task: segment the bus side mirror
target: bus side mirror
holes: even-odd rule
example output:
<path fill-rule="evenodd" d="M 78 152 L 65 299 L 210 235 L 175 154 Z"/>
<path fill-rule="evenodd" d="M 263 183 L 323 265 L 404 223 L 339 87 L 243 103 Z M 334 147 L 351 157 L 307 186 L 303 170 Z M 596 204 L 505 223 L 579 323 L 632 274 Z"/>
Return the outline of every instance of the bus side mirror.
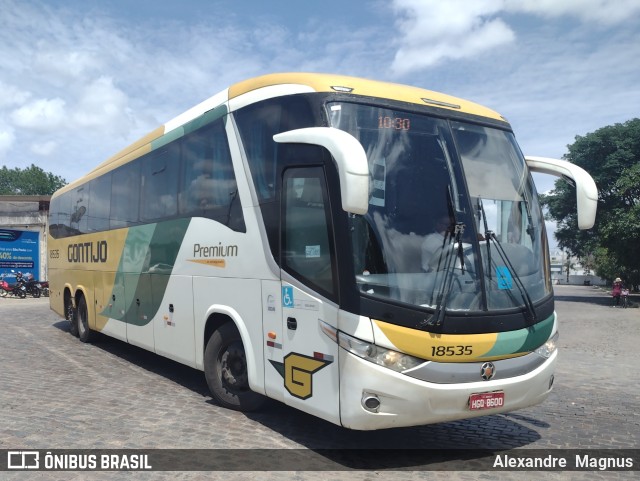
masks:
<path fill-rule="evenodd" d="M 597 209 L 598 191 L 595 183 L 591 176 L 582 168 L 569 162 L 557 159 L 540 157 L 526 156 L 525 159 L 529 169 L 533 172 L 543 173 L 565 178 L 575 184 L 576 190 L 577 209 L 578 217 L 578 227 L 582 230 L 591 228 L 594 224 Z"/>
<path fill-rule="evenodd" d="M 355 137 L 339 129 L 328 127 L 311 127 L 287 131 L 273 136 L 274 141 L 281 143 L 299 143 L 317 145 L 326 148 L 335 160 L 338 168 L 343 211 L 355 214 L 366 214 L 369 202 L 369 172 L 366 154 L 361 144 Z"/>

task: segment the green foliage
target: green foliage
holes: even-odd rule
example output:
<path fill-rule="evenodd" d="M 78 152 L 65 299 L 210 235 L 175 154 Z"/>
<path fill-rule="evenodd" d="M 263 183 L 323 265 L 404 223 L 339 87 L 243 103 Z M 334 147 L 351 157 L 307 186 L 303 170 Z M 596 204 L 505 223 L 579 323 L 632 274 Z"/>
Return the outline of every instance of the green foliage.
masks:
<path fill-rule="evenodd" d="M 633 119 L 623 123 L 605 127 L 584 136 L 577 136 L 575 142 L 569 146 L 565 159 L 585 169 L 594 179 L 599 190 L 598 211 L 595 226 L 589 231 L 578 231 L 575 198 L 575 190 L 564 181 L 558 180 L 551 194 L 543 197 L 542 202 L 549 208 L 549 216 L 558 223 L 556 235 L 560 247 L 568 250 L 574 255 L 581 257 L 590 254 L 594 256 L 594 268 L 597 274 L 606 279 L 611 280 L 618 276 L 624 277 L 627 282 L 637 285 L 640 281 L 640 257 L 635 253 L 640 236 L 640 119 Z"/>
<path fill-rule="evenodd" d="M 0 171 L 0 195 L 52 195 L 55 191 L 64 186 L 67 182 L 61 177 L 45 171 L 33 164 L 29 167 L 24 169 L 17 168 L 9 169 L 4 165 Z"/>

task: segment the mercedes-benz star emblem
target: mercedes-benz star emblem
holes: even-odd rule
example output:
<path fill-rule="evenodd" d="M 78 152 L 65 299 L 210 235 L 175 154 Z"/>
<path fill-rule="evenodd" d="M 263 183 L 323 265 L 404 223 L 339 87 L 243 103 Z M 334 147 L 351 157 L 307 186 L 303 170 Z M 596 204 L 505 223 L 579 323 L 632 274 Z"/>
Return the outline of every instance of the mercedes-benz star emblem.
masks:
<path fill-rule="evenodd" d="M 490 362 L 486 362 L 482 365 L 481 370 L 481 376 L 483 380 L 487 381 L 493 378 L 495 374 L 496 370 L 494 365 Z"/>

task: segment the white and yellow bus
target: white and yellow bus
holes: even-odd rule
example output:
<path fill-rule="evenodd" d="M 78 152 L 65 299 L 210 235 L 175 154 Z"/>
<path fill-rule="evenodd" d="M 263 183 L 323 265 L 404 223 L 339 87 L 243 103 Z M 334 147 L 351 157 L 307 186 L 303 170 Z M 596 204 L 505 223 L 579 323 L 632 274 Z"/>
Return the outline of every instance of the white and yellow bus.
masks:
<path fill-rule="evenodd" d="M 544 223 L 530 171 L 539 171 L 575 180 L 580 228 L 589 228 L 594 222 L 597 191 L 591 177 L 580 168 L 560 160 L 523 156 L 507 121 L 494 111 L 464 100 L 418 88 L 336 75 L 294 73 L 268 75 L 237 83 L 173 119 L 58 192 L 51 199 L 49 245 L 50 308 L 70 321 L 70 331 L 86 343 L 98 331 L 203 371 L 213 397 L 222 406 L 240 410 L 256 410 L 267 396 L 346 428 L 364 430 L 424 424 L 510 411 L 540 403 L 552 390 L 558 333 Z"/>

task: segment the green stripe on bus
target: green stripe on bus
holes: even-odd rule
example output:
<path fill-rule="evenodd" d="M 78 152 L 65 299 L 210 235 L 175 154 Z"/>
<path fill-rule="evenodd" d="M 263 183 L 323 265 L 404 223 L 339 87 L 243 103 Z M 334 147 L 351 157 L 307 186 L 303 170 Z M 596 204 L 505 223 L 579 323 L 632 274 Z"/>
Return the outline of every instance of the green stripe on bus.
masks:
<path fill-rule="evenodd" d="M 548 318 L 530 327 L 512 331 L 499 333 L 494 347 L 488 352 L 483 355 L 483 357 L 499 356 L 504 355 L 530 352 L 538 348 L 548 340 L 551 334 L 555 318 L 555 313 Z"/>
<path fill-rule="evenodd" d="M 140 326 L 148 324 L 156 314 L 163 298 L 181 245 L 190 222 L 190 218 L 184 218 L 153 224 L 131 227 L 128 233 L 123 252 L 113 286 L 124 284 L 125 298 L 125 306 L 124 313 L 115 313 L 117 317 L 111 316 L 119 320 Z"/>
<path fill-rule="evenodd" d="M 150 142 L 152 151 L 162 147 L 177 139 L 206 125 L 226 115 L 228 112 L 226 105 L 221 105 L 205 113 L 198 117 Z"/>

